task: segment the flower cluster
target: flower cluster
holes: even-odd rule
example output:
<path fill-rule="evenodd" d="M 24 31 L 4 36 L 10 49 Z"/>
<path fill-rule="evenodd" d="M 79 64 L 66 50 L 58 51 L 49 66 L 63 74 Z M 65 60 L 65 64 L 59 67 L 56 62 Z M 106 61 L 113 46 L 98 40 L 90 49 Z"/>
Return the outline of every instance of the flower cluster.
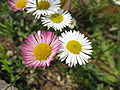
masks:
<path fill-rule="evenodd" d="M 77 62 L 79 65 L 83 65 L 92 57 L 88 56 L 92 54 L 92 48 L 91 43 L 85 35 L 80 33 L 80 32 L 75 30 L 71 31 L 66 31 L 62 33 L 61 32 L 61 36 L 58 36 L 53 33 L 55 32 L 40 30 L 39 29 L 36 33 L 35 31 L 33 35 L 29 35 L 25 41 L 25 44 L 22 45 L 21 50 L 21 54 L 23 58 L 25 61 L 26 66 L 30 66 L 35 68 L 37 67 L 41 67 L 46 68 L 44 67 L 50 66 L 51 61 L 55 60 L 54 59 L 54 56 L 58 55 L 59 56 L 61 61 L 65 61 L 68 66 L 73 67 L 71 66 L 76 66 Z M 10 0 L 8 2 L 11 6 L 10 8 L 16 11 L 19 10 L 25 10 L 26 8 L 27 13 L 33 13 L 31 14 L 35 16 L 35 18 L 40 19 L 41 17 L 41 21 L 43 25 L 48 27 L 48 29 L 52 27 L 56 30 L 58 30 L 62 31 L 63 29 L 64 28 L 68 26 L 69 28 L 73 29 L 76 24 L 76 22 L 74 18 L 72 18 L 71 14 L 67 11 L 64 10 L 60 8 L 61 4 L 60 6 L 61 1 L 59 0 Z"/>
<path fill-rule="evenodd" d="M 61 61 L 62 61 L 66 60 L 66 64 L 67 64 L 71 67 L 76 65 L 78 62 L 81 65 L 85 64 L 86 61 L 87 63 L 89 58 L 90 60 L 90 56 L 88 55 L 92 54 L 92 48 L 91 43 L 88 39 L 88 38 L 83 35 L 85 34 L 81 34 L 81 33 L 74 30 L 73 32 L 71 31 L 65 31 L 65 33 L 61 33 L 63 34 L 59 37 L 57 37 L 53 32 L 47 31 L 49 32 L 41 31 L 39 30 L 38 32 L 34 32 L 34 35 L 29 35 L 27 39 L 25 40 L 25 44 L 23 44 L 21 49 L 21 53 L 25 61 L 27 66 L 33 66 L 34 68 L 39 67 L 45 67 L 50 65 L 50 62 L 54 60 L 54 56 L 58 53 L 59 53 L 58 56 L 60 56 Z"/>
<path fill-rule="evenodd" d="M 61 4 L 60 6 L 61 1 L 59 0 L 11 0 L 11 1 L 9 0 L 8 3 L 9 4 L 12 6 L 10 8 L 16 11 L 18 10 L 22 10 L 26 9 L 27 13 L 33 13 L 31 14 L 35 16 L 35 18 L 40 19 L 40 17 L 43 25 L 48 27 L 48 29 L 51 27 L 55 29 L 56 30 L 61 30 L 62 32 L 62 29 L 68 26 L 69 28 L 73 29 L 76 24 L 76 21 L 74 21 L 70 13 L 69 12 L 64 10 L 60 8 Z"/>

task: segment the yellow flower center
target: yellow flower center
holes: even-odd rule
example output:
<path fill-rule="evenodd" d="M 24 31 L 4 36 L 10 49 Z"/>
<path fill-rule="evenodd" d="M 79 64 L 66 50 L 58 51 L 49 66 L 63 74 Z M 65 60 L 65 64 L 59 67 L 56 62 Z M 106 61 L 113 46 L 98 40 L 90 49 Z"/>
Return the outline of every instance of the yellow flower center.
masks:
<path fill-rule="evenodd" d="M 69 24 L 72 25 L 74 24 L 74 20 L 71 20 Z"/>
<path fill-rule="evenodd" d="M 34 49 L 34 55 L 36 59 L 40 61 L 48 59 L 48 58 L 50 55 L 52 51 L 52 47 L 49 45 L 45 43 L 40 43 L 42 44 L 38 44 Z"/>
<path fill-rule="evenodd" d="M 69 51 L 74 54 L 79 54 L 82 50 L 82 46 L 79 42 L 75 40 L 72 40 L 67 43 L 66 47 L 68 50 Z"/>
<path fill-rule="evenodd" d="M 53 14 L 52 14 L 50 18 L 52 21 L 52 22 L 57 23 L 58 23 L 62 22 L 64 18 L 61 14 L 57 13 Z"/>
<path fill-rule="evenodd" d="M 18 0 L 15 4 L 17 8 L 24 8 L 27 3 L 27 0 Z"/>
<path fill-rule="evenodd" d="M 41 10 L 46 10 L 50 7 L 50 3 L 49 2 L 45 0 L 42 0 L 38 2 L 38 4 L 37 8 Z"/>

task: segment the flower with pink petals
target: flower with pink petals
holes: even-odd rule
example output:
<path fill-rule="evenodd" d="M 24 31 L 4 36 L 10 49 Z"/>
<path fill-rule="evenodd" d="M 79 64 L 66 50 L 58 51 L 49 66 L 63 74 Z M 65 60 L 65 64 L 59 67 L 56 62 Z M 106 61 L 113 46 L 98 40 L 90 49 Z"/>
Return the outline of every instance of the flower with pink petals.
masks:
<path fill-rule="evenodd" d="M 8 0 L 8 4 L 10 5 L 10 8 L 16 11 L 20 10 L 24 10 L 26 7 L 26 3 L 27 5 L 28 0 Z"/>
<path fill-rule="evenodd" d="M 46 66 L 50 66 L 50 62 L 54 60 L 54 57 L 59 50 L 60 48 L 60 43 L 62 42 L 60 42 L 58 37 L 53 33 L 49 31 L 50 32 L 41 31 L 39 30 L 38 32 L 34 32 L 34 35 L 29 35 L 27 39 L 25 40 L 25 44 L 22 45 L 21 52 L 23 59 L 25 60 L 26 66 L 30 66 L 35 68 L 37 67 L 41 67 L 45 68 Z"/>

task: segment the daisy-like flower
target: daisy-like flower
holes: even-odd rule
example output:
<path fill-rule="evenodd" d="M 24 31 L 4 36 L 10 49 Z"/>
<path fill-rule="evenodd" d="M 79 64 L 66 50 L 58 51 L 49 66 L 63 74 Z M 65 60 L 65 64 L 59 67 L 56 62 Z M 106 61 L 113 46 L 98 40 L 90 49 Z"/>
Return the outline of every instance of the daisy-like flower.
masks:
<path fill-rule="evenodd" d="M 73 29 L 76 25 L 76 21 L 73 17 L 70 22 L 68 27 L 71 29 Z"/>
<path fill-rule="evenodd" d="M 27 7 L 25 5 L 27 4 L 28 0 L 8 0 L 8 4 L 11 5 L 10 8 L 16 11 L 21 10 L 23 10 Z"/>
<path fill-rule="evenodd" d="M 35 18 L 39 19 L 41 15 L 49 15 L 55 13 L 59 8 L 60 10 L 60 0 L 29 0 L 29 1 L 26 6 L 27 8 L 27 13 L 33 12 L 33 15 L 35 15 Z"/>
<path fill-rule="evenodd" d="M 27 39 L 25 40 L 25 44 L 22 45 L 21 52 L 22 56 L 25 61 L 27 66 L 30 66 L 35 68 L 37 67 L 41 67 L 45 68 L 46 66 L 50 66 L 50 62 L 55 59 L 54 58 L 54 57 L 58 51 L 60 47 L 60 43 L 62 42 L 60 42 L 58 37 L 53 33 L 49 31 L 50 32 L 41 31 L 37 31 L 39 32 L 34 32 L 34 35 L 29 35 Z"/>
<path fill-rule="evenodd" d="M 120 5 L 120 0 L 113 0 L 114 3 L 118 5 Z"/>
<path fill-rule="evenodd" d="M 56 30 L 60 30 L 63 31 L 61 30 L 67 26 L 69 26 L 69 24 L 72 18 L 70 13 L 67 11 L 65 11 L 61 9 L 59 9 L 58 12 L 55 13 L 44 17 L 41 17 L 41 20 L 43 25 L 48 27 L 48 30 L 51 26 L 52 27 Z"/>
<path fill-rule="evenodd" d="M 88 55 L 91 54 L 92 54 L 92 50 L 91 50 L 92 48 L 91 43 L 88 39 L 88 38 L 84 36 L 84 34 L 79 33 L 81 32 L 73 31 L 73 32 L 71 31 L 67 32 L 66 30 L 65 33 L 62 33 L 60 38 L 59 38 L 61 41 L 61 47 L 59 56 L 60 56 L 61 61 L 62 61 L 66 60 L 66 64 L 68 64 L 68 66 L 73 67 L 71 66 L 76 66 L 77 62 L 78 63 L 81 65 L 85 64 L 85 62 L 88 62 L 88 59 L 92 58 Z"/>

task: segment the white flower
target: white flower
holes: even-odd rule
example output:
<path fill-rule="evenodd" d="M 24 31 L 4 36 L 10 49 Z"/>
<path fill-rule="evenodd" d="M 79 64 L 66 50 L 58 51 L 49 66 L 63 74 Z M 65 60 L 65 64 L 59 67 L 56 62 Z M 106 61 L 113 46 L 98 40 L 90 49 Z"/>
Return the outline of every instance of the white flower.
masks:
<path fill-rule="evenodd" d="M 73 29 L 76 25 L 76 21 L 73 17 L 70 22 L 68 27 L 71 29 Z"/>
<path fill-rule="evenodd" d="M 27 13 L 33 12 L 33 16 L 34 14 L 36 19 L 37 17 L 39 19 L 41 15 L 49 15 L 55 13 L 59 8 L 60 10 L 60 0 L 29 0 L 29 1 L 26 6 L 27 8 Z"/>
<path fill-rule="evenodd" d="M 92 54 L 92 50 L 91 50 L 92 48 L 91 43 L 88 39 L 88 38 L 83 35 L 85 34 L 81 34 L 81 33 L 74 30 L 73 32 L 71 31 L 65 31 L 65 33 L 62 33 L 60 38 L 59 36 L 60 41 L 61 39 L 61 47 L 59 56 L 60 56 L 61 61 L 62 61 L 66 60 L 66 64 L 68 64 L 68 66 L 73 67 L 71 66 L 76 66 L 77 62 L 78 63 L 81 65 L 85 64 L 85 62 L 88 62 L 88 59 L 92 58 L 88 55 Z"/>
<path fill-rule="evenodd" d="M 120 5 L 120 0 L 113 0 L 115 3 L 116 4 Z"/>
<path fill-rule="evenodd" d="M 69 26 L 69 22 L 70 22 L 72 18 L 70 13 L 67 11 L 65 11 L 61 9 L 59 9 L 58 12 L 55 13 L 50 15 L 44 16 L 46 17 L 41 17 L 41 20 L 43 25 L 48 27 L 48 30 L 51 26 L 52 27 L 56 30 L 60 30 L 63 31 L 61 30 L 67 26 Z"/>

